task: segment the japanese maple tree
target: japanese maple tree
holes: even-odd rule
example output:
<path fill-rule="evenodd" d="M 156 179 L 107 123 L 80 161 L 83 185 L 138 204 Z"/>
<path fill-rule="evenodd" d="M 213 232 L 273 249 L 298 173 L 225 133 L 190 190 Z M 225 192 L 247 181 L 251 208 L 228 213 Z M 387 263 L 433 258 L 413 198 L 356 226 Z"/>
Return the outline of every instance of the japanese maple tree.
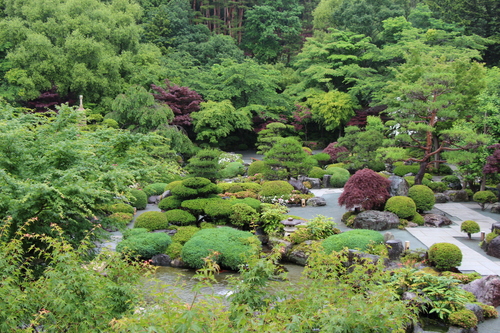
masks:
<path fill-rule="evenodd" d="M 390 197 L 389 191 L 390 181 L 370 169 L 366 169 L 359 170 L 348 180 L 344 187 L 344 190 L 338 200 L 339 205 L 344 206 L 348 209 L 354 209 L 359 210 L 360 208 L 366 210 L 381 208 Z"/>

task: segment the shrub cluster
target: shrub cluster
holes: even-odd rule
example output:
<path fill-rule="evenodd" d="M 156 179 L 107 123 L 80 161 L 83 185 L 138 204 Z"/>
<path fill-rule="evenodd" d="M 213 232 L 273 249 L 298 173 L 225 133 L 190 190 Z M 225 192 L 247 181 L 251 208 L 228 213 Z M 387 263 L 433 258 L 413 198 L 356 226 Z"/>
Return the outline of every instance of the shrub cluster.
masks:
<path fill-rule="evenodd" d="M 169 224 L 167 217 L 164 213 L 156 211 L 150 211 L 142 214 L 137 217 L 133 228 L 144 228 L 150 231 L 163 229 L 167 229 Z"/>
<path fill-rule="evenodd" d="M 108 206 L 107 209 L 105 209 L 112 213 L 117 213 L 121 212 L 124 213 L 133 214 L 136 212 L 135 211 L 134 207 L 128 204 L 122 203 L 118 203 Z"/>
<path fill-rule="evenodd" d="M 145 187 L 144 186 L 144 191 L 148 197 L 150 196 L 157 195 L 161 195 L 165 190 L 165 189 L 168 184 L 166 183 L 152 183 L 154 184 L 150 184 Z"/>
<path fill-rule="evenodd" d="M 434 264 L 437 269 L 442 270 L 449 270 L 460 265 L 462 261 L 462 253 L 459 247 L 453 244 L 449 243 L 434 243 L 429 249 L 428 253 L 429 261 Z"/>
<path fill-rule="evenodd" d="M 130 195 L 131 193 L 132 197 L 130 200 L 130 205 L 131 205 L 139 210 L 142 210 L 146 208 L 147 204 L 147 196 L 145 192 L 141 190 L 134 189 L 130 189 Z"/>
<path fill-rule="evenodd" d="M 240 227 L 245 227 L 247 228 L 257 224 L 259 219 L 259 215 L 256 210 L 249 205 L 245 203 L 237 203 L 232 205 L 231 209 L 231 213 L 229 217 L 230 223 L 235 226 Z"/>
<path fill-rule="evenodd" d="M 448 317 L 448 321 L 452 326 L 456 326 L 466 328 L 472 328 L 477 326 L 478 322 L 478 320 L 474 312 L 468 309 L 463 309 L 455 312 L 452 312 Z"/>
<path fill-rule="evenodd" d="M 149 259 L 158 254 L 164 253 L 165 251 L 172 241 L 168 235 L 164 233 L 149 233 L 144 229 L 135 229 L 135 231 L 128 234 L 126 238 L 117 244 L 116 251 L 134 259 Z"/>
<path fill-rule="evenodd" d="M 164 198 L 159 202 L 158 207 L 160 209 L 164 211 L 167 211 L 172 209 L 176 209 L 180 207 L 182 202 L 181 200 L 173 196 L 169 196 L 169 197 Z"/>
<path fill-rule="evenodd" d="M 413 164 L 415 165 L 399 165 L 394 168 L 393 173 L 398 176 L 402 177 L 410 173 L 413 174 L 417 174 L 419 170 L 420 166 L 417 164 Z"/>
<path fill-rule="evenodd" d="M 220 177 L 223 178 L 232 178 L 243 175 L 245 173 L 245 169 L 244 165 L 240 162 L 230 162 L 228 165 L 223 168 L 220 172 Z"/>
<path fill-rule="evenodd" d="M 260 184 L 252 182 L 246 182 L 244 183 L 220 183 L 217 185 L 221 188 L 222 192 L 226 192 L 235 193 L 243 191 L 248 191 L 256 193 L 260 192 L 260 191 L 262 187 Z"/>
<path fill-rule="evenodd" d="M 389 198 L 385 205 L 385 209 L 384 210 L 392 212 L 400 218 L 405 219 L 410 219 L 414 217 L 416 213 L 416 206 L 414 201 L 410 197 L 404 196 L 394 196 Z"/>
<path fill-rule="evenodd" d="M 281 181 L 277 180 L 279 181 L 268 181 L 263 183 L 262 186 L 260 193 L 259 192 L 260 196 L 269 197 L 288 195 L 293 191 L 293 186 L 287 182 L 285 181 Z"/>
<path fill-rule="evenodd" d="M 178 209 L 172 209 L 174 210 L 169 210 L 164 213 L 163 213 L 166 217 L 168 221 L 168 223 L 175 225 L 184 226 L 192 224 L 197 222 L 197 218 L 192 214 L 184 210 Z"/>
<path fill-rule="evenodd" d="M 116 212 L 107 217 L 112 225 L 124 226 L 131 222 L 133 219 L 133 214 L 126 213 L 120 212 Z"/>
<path fill-rule="evenodd" d="M 435 199 L 434 192 L 428 187 L 424 185 L 415 185 L 410 188 L 408 192 L 408 196 L 415 202 L 417 211 L 421 212 L 428 211 L 432 209 L 435 203 Z"/>
<path fill-rule="evenodd" d="M 308 173 L 308 177 L 313 178 L 317 178 L 322 179 L 325 174 L 326 174 L 326 170 L 321 169 L 323 168 L 317 167 L 312 167 L 309 171 Z"/>
<path fill-rule="evenodd" d="M 253 161 L 249 166 L 247 170 L 248 177 L 249 176 L 253 176 L 257 174 L 262 174 L 266 173 L 269 169 L 269 168 L 265 163 L 264 161 Z"/>
<path fill-rule="evenodd" d="M 352 249 L 356 249 L 362 251 L 368 250 L 369 246 L 381 244 L 385 241 L 384 240 L 383 235 L 376 231 L 363 229 L 358 229 L 354 230 L 350 230 L 337 235 L 333 235 L 329 237 L 322 242 L 322 245 L 328 255 L 330 253 L 333 251 L 341 251 L 345 247 Z"/>
<path fill-rule="evenodd" d="M 346 184 L 350 177 L 350 175 L 349 171 L 343 168 L 335 167 L 328 167 L 330 168 L 326 169 L 326 174 L 327 174 L 331 175 L 330 182 L 331 187 L 342 188 Z"/>

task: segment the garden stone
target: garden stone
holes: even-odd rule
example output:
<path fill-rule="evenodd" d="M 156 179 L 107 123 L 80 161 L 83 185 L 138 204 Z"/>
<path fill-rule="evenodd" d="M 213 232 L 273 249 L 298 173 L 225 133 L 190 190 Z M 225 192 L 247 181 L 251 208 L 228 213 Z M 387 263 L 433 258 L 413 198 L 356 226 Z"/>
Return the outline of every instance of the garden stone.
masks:
<path fill-rule="evenodd" d="M 394 240 L 395 239 L 394 235 L 390 232 L 386 232 L 385 234 L 384 232 L 384 241 L 386 242 L 390 240 Z"/>
<path fill-rule="evenodd" d="M 388 255 L 390 260 L 398 260 L 403 252 L 404 250 L 403 242 L 400 240 L 396 239 L 392 239 L 385 242 L 386 246 L 388 250 Z"/>
<path fill-rule="evenodd" d="M 160 196 L 150 196 L 148 199 L 148 203 L 151 204 L 158 204 L 160 200 Z"/>
<path fill-rule="evenodd" d="M 326 200 L 322 197 L 314 197 L 307 200 L 307 205 L 310 206 L 316 207 L 319 206 L 326 206 Z"/>
<path fill-rule="evenodd" d="M 318 178 L 312 178 L 306 177 L 308 178 L 304 178 L 304 181 L 308 181 L 313 189 L 320 189 L 322 184 L 321 180 Z"/>
<path fill-rule="evenodd" d="M 435 203 L 444 203 L 448 202 L 448 200 L 447 196 L 442 193 L 437 193 L 433 196 L 435 196 Z"/>
<path fill-rule="evenodd" d="M 500 213 L 500 203 L 496 202 L 498 203 L 494 203 L 491 207 L 491 212 L 494 213 Z"/>
<path fill-rule="evenodd" d="M 391 196 L 407 196 L 408 194 L 409 187 L 410 187 L 408 182 L 402 177 L 397 176 L 393 175 L 388 178 L 388 179 L 391 183 L 390 184 L 389 192 Z"/>
<path fill-rule="evenodd" d="M 500 258 L 500 237 L 496 237 L 489 242 L 487 246 L 487 250 L 486 253 L 491 256 L 498 258 Z"/>
<path fill-rule="evenodd" d="M 450 182 L 452 183 L 448 183 L 448 187 L 452 190 L 462 190 L 462 184 L 459 182 Z"/>
<path fill-rule="evenodd" d="M 326 187 L 330 187 L 330 182 L 332 175 L 324 175 L 323 178 L 323 186 Z"/>
<path fill-rule="evenodd" d="M 424 217 L 424 224 L 425 226 L 436 227 L 440 227 L 453 224 L 451 220 L 445 216 L 436 214 L 425 214 Z"/>
<path fill-rule="evenodd" d="M 372 210 L 367 210 L 369 211 L 364 211 L 358 214 L 354 220 L 352 228 L 357 229 L 367 229 L 379 231 L 384 230 L 395 228 L 399 227 L 400 221 L 396 214 L 390 212 L 384 211 L 384 212 Z"/>
<path fill-rule="evenodd" d="M 167 233 L 170 237 L 171 235 L 171 237 L 177 233 L 177 230 L 173 229 L 160 229 L 152 231 L 154 233 L 158 233 L 162 232 L 163 233 Z"/>
<path fill-rule="evenodd" d="M 289 252 L 292 248 L 294 244 L 291 242 L 281 239 L 273 237 L 270 237 L 268 242 L 273 248 L 281 244 L 283 245 L 283 248 L 279 251 L 284 254 L 285 254 Z"/>
<path fill-rule="evenodd" d="M 476 316 L 478 320 L 478 322 L 482 322 L 485 320 L 484 315 L 484 310 L 477 304 L 471 303 L 469 303 L 465 305 L 465 308 L 472 311 Z"/>
<path fill-rule="evenodd" d="M 467 192 L 464 190 L 449 190 L 442 193 L 447 197 L 449 201 L 454 202 L 465 202 L 469 201 L 469 198 Z"/>
<path fill-rule="evenodd" d="M 500 230 L 500 222 L 497 222 L 493 223 L 491 228 L 491 232 L 493 232 L 497 229 Z"/>
<path fill-rule="evenodd" d="M 285 260 L 292 263 L 302 266 L 306 266 L 311 250 L 311 245 L 314 241 L 309 240 L 300 244 L 293 246 L 290 251 L 288 251 L 284 257 Z"/>
<path fill-rule="evenodd" d="M 478 332 L 478 328 L 477 327 L 469 328 L 465 328 L 454 326 L 450 326 L 448 331 L 446 332 L 449 333 L 476 333 Z"/>
<path fill-rule="evenodd" d="M 300 193 L 304 194 L 308 194 L 310 192 L 308 188 L 307 189 L 301 181 L 294 179 L 292 179 L 287 182 L 295 188 L 293 189 L 300 191 Z"/>
<path fill-rule="evenodd" d="M 168 190 L 166 191 L 161 195 L 160 196 L 159 200 L 160 198 L 160 200 L 167 197 L 172 196 L 171 192 L 172 191 Z"/>
<path fill-rule="evenodd" d="M 171 266 L 175 268 L 189 268 L 189 266 L 183 262 L 184 261 L 180 258 L 176 258 L 171 261 Z"/>
<path fill-rule="evenodd" d="M 472 281 L 468 284 L 462 286 L 463 289 L 472 293 L 476 296 L 477 301 L 491 306 L 496 307 L 500 306 L 500 277 L 497 275 L 491 275 L 477 280 Z"/>
<path fill-rule="evenodd" d="M 151 260 L 152 265 L 159 266 L 170 266 L 172 260 L 169 255 L 163 254 L 159 254 L 154 256 L 153 256 Z"/>

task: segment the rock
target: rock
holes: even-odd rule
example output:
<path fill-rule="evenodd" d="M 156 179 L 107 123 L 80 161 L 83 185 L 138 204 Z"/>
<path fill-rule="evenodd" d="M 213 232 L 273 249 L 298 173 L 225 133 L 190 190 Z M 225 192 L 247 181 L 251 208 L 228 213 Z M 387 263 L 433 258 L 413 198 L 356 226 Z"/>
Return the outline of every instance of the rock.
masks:
<path fill-rule="evenodd" d="M 288 251 L 284 257 L 284 261 L 285 260 L 292 263 L 303 266 L 306 266 L 307 262 L 307 261 L 312 250 L 311 244 L 315 241 L 308 240 L 300 244 L 293 246 L 290 251 Z"/>
<path fill-rule="evenodd" d="M 445 216 L 436 214 L 424 214 L 424 224 L 425 226 L 436 227 L 440 227 L 453 224 L 451 220 Z"/>
<path fill-rule="evenodd" d="M 385 234 L 384 232 L 384 241 L 386 242 L 390 240 L 394 240 L 395 239 L 394 235 L 390 232 L 386 232 Z"/>
<path fill-rule="evenodd" d="M 497 236 L 488 243 L 486 253 L 491 256 L 498 258 L 500 258 L 500 237 Z"/>
<path fill-rule="evenodd" d="M 477 304 L 471 303 L 469 303 L 465 305 L 465 308 L 472 311 L 476 316 L 478 320 L 478 322 L 483 322 L 485 318 L 484 317 L 484 310 Z"/>
<path fill-rule="evenodd" d="M 151 260 L 152 260 L 151 263 L 156 266 L 170 266 L 172 260 L 169 255 L 163 254 L 160 254 L 153 256 Z"/>
<path fill-rule="evenodd" d="M 463 289 L 472 293 L 476 296 L 477 301 L 496 307 L 500 306 L 500 277 L 497 275 L 492 275 L 473 281 L 468 284 L 462 286 Z"/>
<path fill-rule="evenodd" d="M 464 202 L 469 201 L 469 198 L 467 192 L 464 190 L 449 190 L 442 193 L 447 197 L 449 201 L 454 202 Z"/>
<path fill-rule="evenodd" d="M 303 194 L 307 194 L 310 192 L 308 188 L 305 187 L 302 181 L 294 179 L 292 179 L 287 182 L 290 184 L 294 187 L 294 189 L 299 191 Z"/>
<path fill-rule="evenodd" d="M 322 184 L 321 180 L 318 178 L 312 178 L 307 177 L 303 178 L 303 181 L 308 181 L 313 189 L 320 189 Z"/>
<path fill-rule="evenodd" d="M 402 177 L 397 176 L 393 175 L 388 178 L 388 179 L 391 183 L 390 184 L 389 192 L 391 196 L 407 196 L 408 194 L 409 187 L 410 187 L 408 182 Z"/>
<path fill-rule="evenodd" d="M 284 254 L 287 254 L 292 248 L 293 247 L 293 243 L 282 239 L 271 237 L 270 237 L 268 242 L 273 248 L 281 244 L 283 245 L 283 247 L 280 252 Z"/>
<path fill-rule="evenodd" d="M 386 246 L 388 250 L 388 255 L 390 260 L 398 260 L 403 252 L 404 250 L 403 242 L 400 240 L 392 239 L 385 242 Z"/>
<path fill-rule="evenodd" d="M 498 203 L 494 203 L 491 207 L 491 212 L 494 213 L 500 213 L 500 202 L 496 202 Z"/>
<path fill-rule="evenodd" d="M 325 206 L 326 204 L 326 200 L 322 197 L 314 197 L 307 200 L 307 205 L 310 206 L 316 207 L 317 206 Z"/>
<path fill-rule="evenodd" d="M 433 196 L 435 196 L 435 203 L 444 203 L 448 202 L 448 197 L 442 193 L 437 193 Z"/>
<path fill-rule="evenodd" d="M 406 227 L 408 228 L 412 228 L 419 227 L 419 225 L 417 223 L 410 221 L 408 222 Z"/>
<path fill-rule="evenodd" d="M 161 233 L 159 232 L 167 233 L 170 237 L 171 235 L 171 237 L 177 233 L 177 230 L 173 229 L 157 229 L 159 230 L 154 230 L 151 232 L 156 233 Z"/>
<path fill-rule="evenodd" d="M 173 267 L 178 268 L 189 268 L 189 266 L 183 262 L 184 261 L 180 258 L 177 258 L 172 260 L 170 265 Z"/>
<path fill-rule="evenodd" d="M 491 231 L 492 232 L 494 232 L 496 230 L 500 230 L 500 222 L 495 222 L 492 224 Z"/>
<path fill-rule="evenodd" d="M 367 210 L 369 211 L 364 211 L 358 214 L 354 220 L 352 228 L 359 229 L 367 229 L 380 231 L 398 227 L 400 221 L 396 214 L 390 212 L 384 211 L 384 212 L 372 210 Z"/>
<path fill-rule="evenodd" d="M 151 204 L 158 204 L 160 200 L 160 196 L 150 196 L 148 199 L 148 203 Z"/>
<path fill-rule="evenodd" d="M 462 190 L 462 184 L 459 182 L 449 182 L 451 183 L 447 183 L 448 187 L 452 190 Z"/>
<path fill-rule="evenodd" d="M 465 328 L 454 326 L 450 326 L 448 331 L 446 332 L 449 333 L 478 333 L 478 329 L 477 327 L 469 328 Z"/>
<path fill-rule="evenodd" d="M 323 178 L 323 186 L 326 187 L 330 187 L 330 181 L 332 176 L 330 175 L 324 175 Z"/>
<path fill-rule="evenodd" d="M 170 190 L 165 191 L 162 195 L 160 195 L 159 199 L 161 202 L 161 199 L 168 197 L 172 195 Z"/>

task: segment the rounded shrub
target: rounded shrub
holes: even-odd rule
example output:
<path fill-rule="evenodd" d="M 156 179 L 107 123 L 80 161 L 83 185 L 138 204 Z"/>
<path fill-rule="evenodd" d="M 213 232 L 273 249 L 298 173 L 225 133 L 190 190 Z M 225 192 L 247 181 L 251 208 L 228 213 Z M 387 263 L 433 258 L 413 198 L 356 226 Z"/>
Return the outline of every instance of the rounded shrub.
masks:
<path fill-rule="evenodd" d="M 173 259 L 180 258 L 183 245 L 180 243 L 173 241 L 168 247 L 165 252 L 165 254 L 169 255 L 171 259 Z"/>
<path fill-rule="evenodd" d="M 253 161 L 249 166 L 247 170 L 247 175 L 249 176 L 253 176 L 256 174 L 262 174 L 266 173 L 269 169 L 269 168 L 265 163 L 264 161 L 256 160 L 258 161 Z"/>
<path fill-rule="evenodd" d="M 341 251 L 345 247 L 352 249 L 356 249 L 361 251 L 365 251 L 372 245 L 376 245 L 381 244 L 385 241 L 383 235 L 376 231 L 363 229 L 358 229 L 356 230 L 351 230 L 335 235 L 333 235 L 325 239 L 322 243 L 322 245 L 326 253 L 329 254 L 333 251 Z"/>
<path fill-rule="evenodd" d="M 398 176 L 402 177 L 410 173 L 413 174 L 417 174 L 419 170 L 420 166 L 418 164 L 416 165 L 399 165 L 394 168 L 393 173 Z"/>
<path fill-rule="evenodd" d="M 134 228 L 145 228 L 150 231 L 163 229 L 167 229 L 169 224 L 167 217 L 164 213 L 156 211 L 148 211 L 138 216 L 135 221 Z"/>
<path fill-rule="evenodd" d="M 285 181 L 268 181 L 261 185 L 263 186 L 262 187 L 260 193 L 261 196 L 270 197 L 275 196 L 290 195 L 293 190 L 294 189 L 292 185 Z"/>
<path fill-rule="evenodd" d="M 173 209 L 175 210 L 170 210 L 163 213 L 166 217 L 169 223 L 175 225 L 184 226 L 196 223 L 197 222 L 197 218 L 192 214 L 186 211 L 179 209 Z"/>
<path fill-rule="evenodd" d="M 331 175 L 330 182 L 331 187 L 342 188 L 346 184 L 350 177 L 350 174 L 348 170 L 341 168 L 335 167 L 331 167 L 326 170 L 327 174 Z"/>
<path fill-rule="evenodd" d="M 232 178 L 243 175 L 245 172 L 245 168 L 243 164 L 239 162 L 230 162 L 227 166 L 220 171 L 220 176 L 223 178 Z"/>
<path fill-rule="evenodd" d="M 463 309 L 450 313 L 448 317 L 448 321 L 450 325 L 469 329 L 470 328 L 476 327 L 478 323 L 478 320 L 474 312 L 468 309 Z"/>
<path fill-rule="evenodd" d="M 308 177 L 313 178 L 318 178 L 322 179 L 323 177 L 326 173 L 326 171 L 319 167 L 312 167 L 310 171 L 308 173 Z"/>
<path fill-rule="evenodd" d="M 234 205 L 235 204 L 246 204 L 248 205 L 258 212 L 261 210 L 261 201 L 253 198 L 246 198 L 242 199 L 238 199 L 232 200 L 229 202 Z"/>
<path fill-rule="evenodd" d="M 229 222 L 233 225 L 239 227 L 248 227 L 252 225 L 258 223 L 259 215 L 256 210 L 247 204 L 243 203 L 238 203 L 231 206 L 232 211 L 229 217 Z"/>
<path fill-rule="evenodd" d="M 415 202 L 417 211 L 421 212 L 428 211 L 432 209 L 435 203 L 435 199 L 434 192 L 428 187 L 424 185 L 415 185 L 410 188 L 408 192 L 408 196 Z"/>
<path fill-rule="evenodd" d="M 216 228 L 217 227 L 213 224 L 208 222 L 201 222 L 199 226 L 201 230 L 202 229 Z"/>
<path fill-rule="evenodd" d="M 467 233 L 467 234 L 470 240 L 471 236 L 471 234 L 480 232 L 480 228 L 477 222 L 476 222 L 472 220 L 466 220 L 461 223 L 461 231 Z"/>
<path fill-rule="evenodd" d="M 109 221 L 113 224 L 117 225 L 124 226 L 131 222 L 133 219 L 133 214 L 125 213 L 121 212 L 117 212 L 108 216 Z"/>
<path fill-rule="evenodd" d="M 175 187 L 183 183 L 182 182 L 181 180 L 176 180 L 178 181 L 174 181 L 169 183 L 165 186 L 164 191 L 171 190 Z"/>
<path fill-rule="evenodd" d="M 203 267 L 204 263 L 203 259 L 216 252 L 215 259 L 220 266 L 236 270 L 238 270 L 240 265 L 244 264 L 248 257 L 257 253 L 260 242 L 257 237 L 249 232 L 238 230 L 228 227 L 204 229 L 198 232 L 188 241 L 184 244 L 181 254 L 182 260 L 188 265 L 193 268 L 199 268 Z"/>
<path fill-rule="evenodd" d="M 497 202 L 497 196 L 491 191 L 488 190 L 484 191 L 479 191 L 474 194 L 472 199 L 480 205 L 482 210 L 484 210 L 487 203 L 493 203 Z"/>
<path fill-rule="evenodd" d="M 201 229 L 195 226 L 184 226 L 177 228 L 177 232 L 172 237 L 172 241 L 175 242 L 179 243 L 183 245 L 184 244 L 190 239 L 199 231 L 201 230 Z"/>
<path fill-rule="evenodd" d="M 158 204 L 158 208 L 164 211 L 180 208 L 181 206 L 182 201 L 179 199 L 173 196 L 168 196 L 170 197 L 163 198 Z"/>
<path fill-rule="evenodd" d="M 148 233 L 148 229 L 144 228 L 134 228 L 130 229 L 126 229 L 123 233 L 123 239 L 126 239 L 130 237 L 133 237 L 140 234 L 147 233 Z"/>
<path fill-rule="evenodd" d="M 298 225 L 295 231 L 288 236 L 288 238 L 291 242 L 295 244 L 299 244 L 307 240 L 312 240 L 313 236 L 311 232 L 307 229 L 305 225 Z"/>
<path fill-rule="evenodd" d="M 192 215 L 196 216 L 204 214 L 204 210 L 207 204 L 212 200 L 214 199 L 206 198 L 201 198 L 197 199 L 194 199 L 182 201 L 181 206 L 184 209 L 188 210 Z"/>
<path fill-rule="evenodd" d="M 462 261 L 462 253 L 459 247 L 453 244 L 449 243 L 435 243 L 429 248 L 428 253 L 429 260 L 437 269 L 442 270 L 449 270 L 460 265 Z"/>
<path fill-rule="evenodd" d="M 447 190 L 448 188 L 448 187 L 445 183 L 441 182 L 431 182 L 426 185 L 427 186 L 434 192 L 437 193 L 441 193 Z"/>
<path fill-rule="evenodd" d="M 214 199 L 208 201 L 207 205 L 205 206 L 204 213 L 214 222 L 218 224 L 223 224 L 228 222 L 229 217 L 233 212 L 231 203 L 229 200 L 219 199 Z"/>
<path fill-rule="evenodd" d="M 414 223 L 415 223 L 420 226 L 423 226 L 425 222 L 424 218 L 421 214 L 417 213 L 412 217 L 411 221 Z"/>
<path fill-rule="evenodd" d="M 391 212 L 395 214 L 400 218 L 406 219 L 410 219 L 414 217 L 416 213 L 416 207 L 415 203 L 411 198 L 404 196 L 394 196 L 389 198 L 385 205 L 384 210 Z"/>
<path fill-rule="evenodd" d="M 144 186 L 144 191 L 148 197 L 150 196 L 157 195 L 161 195 L 165 190 L 165 189 L 168 184 L 166 183 L 152 183 L 154 184 L 150 184 L 145 187 Z"/>
<path fill-rule="evenodd" d="M 128 204 L 122 203 L 115 203 L 117 204 L 113 204 L 107 207 L 108 208 L 106 209 L 112 213 L 120 213 L 118 212 L 132 214 L 136 213 L 134 207 Z"/>
<path fill-rule="evenodd" d="M 130 198 L 130 203 L 131 205 L 139 210 L 142 210 L 146 208 L 147 204 L 147 196 L 145 192 L 141 190 L 134 189 L 130 189 L 130 193 L 132 196 L 131 200 Z"/>
<path fill-rule="evenodd" d="M 331 159 L 330 155 L 327 153 L 322 152 L 322 153 L 315 154 L 310 157 L 316 160 L 317 160 L 319 165 L 324 165 L 328 164 Z M 319 177 L 315 177 L 313 178 L 317 178 Z"/>
<path fill-rule="evenodd" d="M 216 194 L 221 192 L 221 189 L 216 184 L 212 183 L 209 179 L 201 177 L 191 177 L 183 180 L 181 184 L 176 186 L 171 189 L 171 193 L 175 196 L 182 200 L 192 199 L 200 197 L 205 197 L 211 194 Z"/>
<path fill-rule="evenodd" d="M 164 253 L 165 251 L 172 241 L 168 235 L 164 233 L 143 233 L 136 234 L 128 237 L 117 244 L 116 251 L 135 259 L 149 259 L 158 254 Z"/>

